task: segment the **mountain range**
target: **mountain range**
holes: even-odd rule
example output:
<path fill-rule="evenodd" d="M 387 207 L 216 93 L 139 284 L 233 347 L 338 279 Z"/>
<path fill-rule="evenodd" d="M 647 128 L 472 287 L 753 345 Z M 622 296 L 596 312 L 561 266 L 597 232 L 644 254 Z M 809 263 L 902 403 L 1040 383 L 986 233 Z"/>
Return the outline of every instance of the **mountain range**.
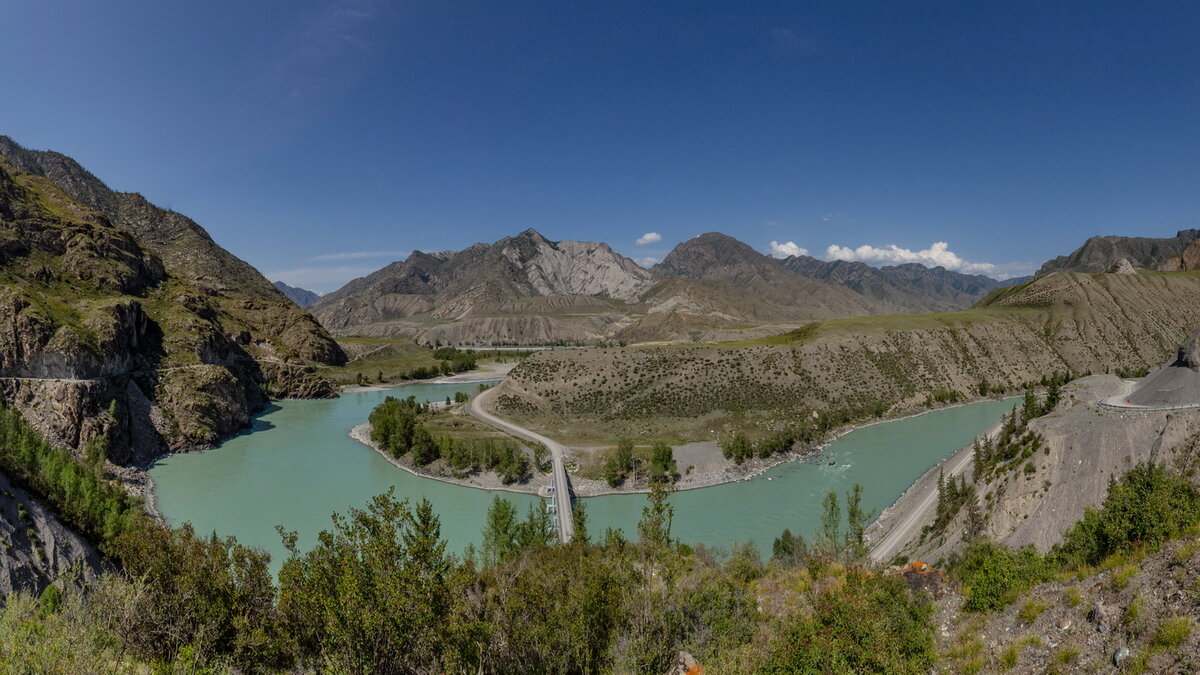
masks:
<path fill-rule="evenodd" d="M 280 281 L 274 281 L 273 285 L 290 300 L 300 307 L 306 309 L 316 303 L 322 297 L 318 293 L 305 289 L 291 286 Z"/>
<path fill-rule="evenodd" d="M 319 299 L 311 308 L 318 320 L 334 334 L 376 337 L 411 337 L 427 343 L 482 344 L 522 344 L 672 341 L 706 341 L 781 333 L 808 321 L 839 317 L 965 309 L 997 288 L 1013 283 L 913 264 L 882 268 L 842 261 L 826 262 L 803 256 L 776 260 L 725 234 L 707 233 L 681 243 L 649 271 L 600 242 L 552 241 L 532 229 L 490 244 L 477 244 L 462 251 L 431 254 L 418 251 Z"/>

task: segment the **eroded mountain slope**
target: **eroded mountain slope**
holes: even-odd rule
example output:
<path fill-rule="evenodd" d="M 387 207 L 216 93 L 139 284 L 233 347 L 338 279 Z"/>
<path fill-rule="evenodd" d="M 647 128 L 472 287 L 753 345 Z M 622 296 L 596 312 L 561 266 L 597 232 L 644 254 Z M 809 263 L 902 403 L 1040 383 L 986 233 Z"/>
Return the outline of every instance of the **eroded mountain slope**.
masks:
<path fill-rule="evenodd" d="M 668 434 L 691 440 L 711 438 L 739 425 L 771 431 L 799 423 L 819 411 L 841 411 L 854 416 L 895 413 L 920 407 L 930 401 L 977 397 L 981 391 L 1017 390 L 1057 372 L 1099 373 L 1141 369 L 1164 362 L 1200 322 L 1200 274 L 1079 275 L 1059 273 L 995 293 L 972 310 L 940 314 L 854 318 L 815 323 L 783 335 L 745 343 L 627 349 L 587 349 L 538 353 L 515 368 L 496 400 L 499 412 L 551 432 L 573 427 L 604 441 L 625 434 Z"/>

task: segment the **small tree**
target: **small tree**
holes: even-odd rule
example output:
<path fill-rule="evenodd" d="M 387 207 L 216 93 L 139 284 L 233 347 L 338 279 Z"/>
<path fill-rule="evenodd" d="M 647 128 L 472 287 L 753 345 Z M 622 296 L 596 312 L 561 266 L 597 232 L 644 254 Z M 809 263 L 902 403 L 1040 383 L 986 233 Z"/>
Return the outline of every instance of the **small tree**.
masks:
<path fill-rule="evenodd" d="M 651 468 L 652 478 L 657 481 L 667 480 L 673 482 L 677 474 L 677 467 L 672 448 L 664 442 L 658 441 L 652 446 Z"/>
<path fill-rule="evenodd" d="M 847 550 L 853 557 L 858 558 L 866 555 L 865 534 L 865 529 L 873 513 L 867 513 L 861 508 L 862 486 L 856 483 L 846 494 L 847 514 L 847 530 L 845 541 Z"/>
<path fill-rule="evenodd" d="M 639 539 L 645 544 L 667 546 L 672 542 L 670 533 L 674 510 L 672 506 L 667 501 L 673 490 L 669 484 L 656 481 L 651 484 L 651 491 L 647 496 L 648 502 L 647 506 L 643 508 L 642 517 L 638 524 Z"/>
<path fill-rule="evenodd" d="M 820 549 L 832 554 L 840 553 L 842 545 L 842 539 L 840 527 L 841 518 L 838 500 L 836 492 L 829 492 L 824 500 L 821 524 L 818 530 L 816 546 Z"/>

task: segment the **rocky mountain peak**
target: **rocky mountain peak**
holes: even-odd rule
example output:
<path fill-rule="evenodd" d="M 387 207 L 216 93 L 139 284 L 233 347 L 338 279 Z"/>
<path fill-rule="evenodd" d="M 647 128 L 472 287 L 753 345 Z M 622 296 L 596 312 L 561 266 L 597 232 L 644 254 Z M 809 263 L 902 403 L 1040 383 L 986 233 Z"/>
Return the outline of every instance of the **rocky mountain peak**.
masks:
<path fill-rule="evenodd" d="M 664 276 L 681 278 L 734 280 L 750 278 L 770 278 L 784 270 L 777 262 L 737 239 L 717 232 L 710 232 L 680 243 L 659 263 L 650 270 Z"/>

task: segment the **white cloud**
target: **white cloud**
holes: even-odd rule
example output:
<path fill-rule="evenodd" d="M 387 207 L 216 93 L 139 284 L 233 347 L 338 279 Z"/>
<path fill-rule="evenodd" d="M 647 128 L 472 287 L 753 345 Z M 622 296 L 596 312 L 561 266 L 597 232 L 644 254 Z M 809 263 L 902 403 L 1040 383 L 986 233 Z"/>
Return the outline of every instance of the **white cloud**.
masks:
<path fill-rule="evenodd" d="M 935 242 L 927 249 L 916 251 L 899 247 L 893 244 L 881 247 L 865 245 L 854 248 L 832 245 L 826 249 L 826 258 L 860 262 L 889 264 L 917 263 L 930 267 L 940 266 L 958 272 L 999 276 L 998 266 L 990 263 L 969 262 L 949 249 L 947 242 Z"/>
<path fill-rule="evenodd" d="M 785 258 L 791 256 L 802 256 L 808 254 L 808 250 L 799 246 L 791 241 L 784 243 L 780 243 L 776 241 L 770 241 L 770 248 L 771 250 L 770 255 L 776 258 Z"/>
<path fill-rule="evenodd" d="M 634 262 L 635 262 L 640 266 L 644 268 L 648 268 L 659 262 L 658 258 L 649 256 L 643 257 L 633 258 Z"/>
<path fill-rule="evenodd" d="M 311 261 L 335 261 L 364 259 L 387 258 L 400 259 L 405 258 L 409 255 L 410 251 L 386 250 L 376 251 L 338 252 L 318 255 L 308 259 Z"/>
<path fill-rule="evenodd" d="M 660 242 L 662 239 L 662 235 L 656 232 L 649 232 L 637 239 L 635 243 L 640 246 Z"/>

